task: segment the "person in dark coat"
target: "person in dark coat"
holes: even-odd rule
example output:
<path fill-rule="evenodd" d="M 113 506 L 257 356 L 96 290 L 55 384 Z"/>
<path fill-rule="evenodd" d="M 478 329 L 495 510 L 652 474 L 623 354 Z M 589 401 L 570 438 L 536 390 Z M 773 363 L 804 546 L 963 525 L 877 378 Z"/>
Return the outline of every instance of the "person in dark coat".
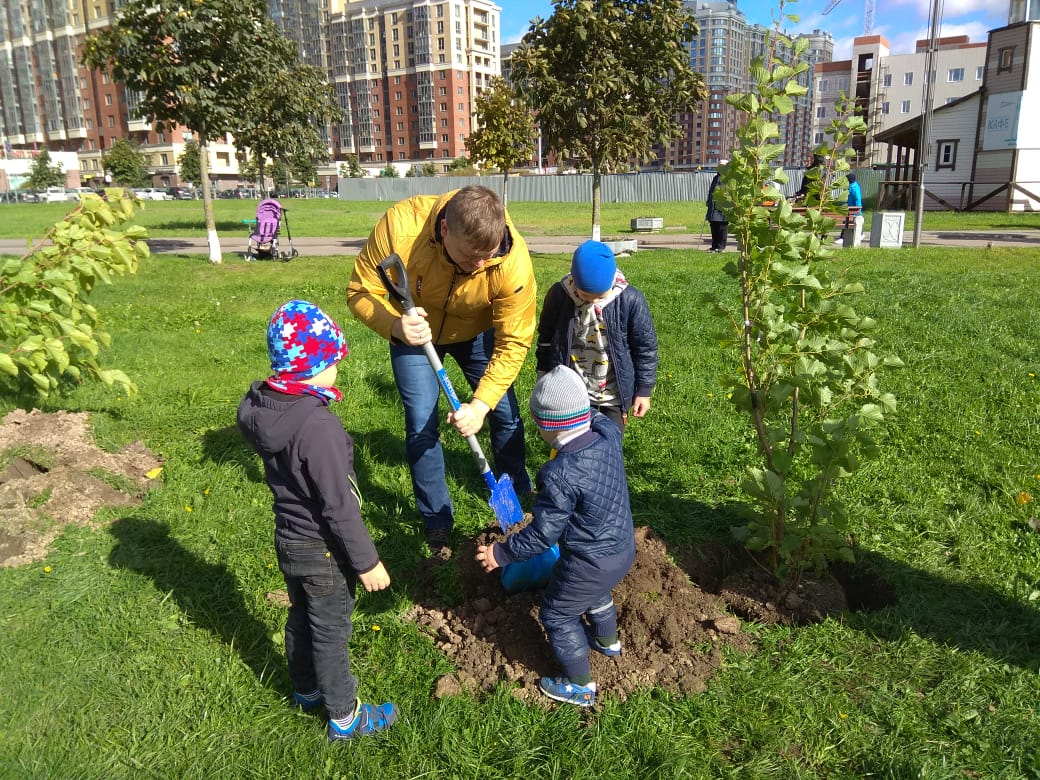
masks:
<path fill-rule="evenodd" d="M 487 573 L 511 563 L 529 560 L 558 543 L 560 555 L 543 593 L 539 616 L 563 676 L 540 678 L 539 688 L 548 698 L 582 707 L 594 706 L 598 686 L 592 679 L 589 660 L 590 649 L 612 658 L 622 654 L 617 612 L 611 592 L 627 574 L 635 559 L 635 536 L 619 428 L 602 415 L 590 409 L 585 384 L 573 369 L 558 365 L 536 381 L 528 405 L 543 440 L 553 448 L 553 454 L 537 475 L 537 495 L 530 523 L 501 542 L 479 546 L 475 557 Z"/>
<path fill-rule="evenodd" d="M 709 223 L 712 238 L 711 245 L 708 251 L 717 253 L 725 251 L 728 240 L 728 219 L 716 206 L 714 197 L 715 191 L 720 181 L 720 174 L 716 172 L 710 185 L 706 202 L 706 218 Z M 725 164 L 729 161 L 725 159 L 719 161 L 720 166 Z"/>
<path fill-rule="evenodd" d="M 327 736 L 331 743 L 375 734 L 391 727 L 399 715 L 394 703 L 364 704 L 357 695 L 358 681 L 351 670 L 349 648 L 357 581 L 369 592 L 387 588 L 391 581 L 363 521 L 354 468 L 353 442 L 328 404 L 343 399 L 335 385 L 339 362 L 349 353 L 341 328 L 315 304 L 293 299 L 277 309 L 268 324 L 267 337 L 272 376 L 253 383 L 238 407 L 237 420 L 241 433 L 262 459 L 265 478 L 273 497 L 275 549 L 290 601 L 285 631 L 285 647 L 295 706 L 309 711 L 324 707 L 328 715 Z"/>
<path fill-rule="evenodd" d="M 538 324 L 536 355 L 536 367 L 540 376 L 559 364 L 575 369 L 585 382 L 592 408 L 604 414 L 624 429 L 630 415 L 640 419 L 649 411 L 658 368 L 658 345 L 654 323 L 645 296 L 629 282 L 617 267 L 613 252 L 605 243 L 590 240 L 583 243 L 574 251 L 570 272 L 552 286 L 546 294 Z"/>

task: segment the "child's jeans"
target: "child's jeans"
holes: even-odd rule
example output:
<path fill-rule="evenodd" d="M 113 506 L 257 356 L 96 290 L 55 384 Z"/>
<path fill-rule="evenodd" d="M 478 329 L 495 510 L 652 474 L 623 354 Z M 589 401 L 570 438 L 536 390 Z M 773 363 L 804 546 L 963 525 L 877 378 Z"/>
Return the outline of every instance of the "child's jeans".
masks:
<path fill-rule="evenodd" d="M 346 561 L 339 561 L 322 541 L 288 540 L 276 534 L 275 543 L 280 568 L 284 576 L 290 603 L 285 632 L 285 643 L 290 677 L 295 690 L 302 693 L 319 690 L 323 695 L 329 718 L 344 718 L 354 712 L 357 695 L 357 678 L 351 673 L 348 645 L 352 631 L 351 617 L 355 602 L 356 576 Z"/>

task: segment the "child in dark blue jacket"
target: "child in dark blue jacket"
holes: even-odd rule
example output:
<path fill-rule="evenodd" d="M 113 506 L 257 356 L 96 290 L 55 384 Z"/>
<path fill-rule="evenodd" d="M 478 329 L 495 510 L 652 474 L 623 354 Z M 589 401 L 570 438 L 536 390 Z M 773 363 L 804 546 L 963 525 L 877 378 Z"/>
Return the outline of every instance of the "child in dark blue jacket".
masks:
<path fill-rule="evenodd" d="M 290 601 L 285 633 L 286 651 L 295 704 L 309 711 L 324 705 L 329 718 L 327 735 L 330 742 L 374 734 L 390 727 L 398 717 L 394 704 L 363 704 L 357 696 L 358 681 L 351 671 L 348 647 L 357 580 L 368 592 L 384 589 L 391 583 L 362 519 L 353 463 L 353 444 L 338 417 L 328 409 L 329 402 L 343 399 L 335 384 L 339 363 L 349 352 L 341 330 L 320 308 L 306 301 L 292 300 L 277 309 L 268 325 L 267 338 L 272 374 L 267 380 L 254 382 L 239 406 L 237 418 L 240 431 L 262 458 L 266 480 L 273 496 L 276 552 Z"/>
<path fill-rule="evenodd" d="M 594 705 L 597 687 L 590 674 L 589 648 L 608 656 L 621 655 L 616 608 L 610 591 L 626 576 L 635 558 L 635 539 L 621 445 L 622 431 L 604 416 L 590 410 L 586 386 L 576 371 L 558 365 L 537 380 L 530 399 L 530 411 L 544 441 L 553 448 L 549 460 L 537 474 L 537 495 L 530 524 L 501 542 L 479 546 L 476 557 L 487 572 L 512 562 L 528 560 L 558 543 L 560 556 L 543 594 L 539 616 L 563 675 L 539 680 L 541 692 L 555 700 L 586 707 Z"/>
<path fill-rule="evenodd" d="M 614 254 L 605 243 L 590 240 L 583 243 L 574 251 L 570 273 L 551 287 L 545 297 L 539 320 L 536 352 L 537 370 L 540 375 L 558 365 L 574 369 L 584 381 L 592 408 L 606 415 L 624 429 L 629 413 L 638 418 L 648 413 L 657 376 L 658 346 L 654 324 L 646 299 L 640 291 L 630 284 L 617 268 Z"/>

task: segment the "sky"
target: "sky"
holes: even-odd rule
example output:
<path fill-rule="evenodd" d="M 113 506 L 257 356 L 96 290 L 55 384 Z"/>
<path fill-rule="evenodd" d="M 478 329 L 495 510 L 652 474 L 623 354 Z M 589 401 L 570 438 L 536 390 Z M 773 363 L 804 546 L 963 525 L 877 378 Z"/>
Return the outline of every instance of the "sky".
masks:
<path fill-rule="evenodd" d="M 866 0 L 842 0 L 826 15 L 822 14 L 830 0 L 803 0 L 785 6 L 785 15 L 797 14 L 800 18 L 797 23 L 789 22 L 783 26 L 787 33 L 808 32 L 816 28 L 829 32 L 835 40 L 834 60 L 848 59 L 851 55 L 852 38 L 863 35 Z M 874 0 L 874 18 L 873 33 L 888 39 L 891 54 L 908 54 L 914 51 L 916 40 L 928 38 L 931 0 Z M 941 6 L 939 35 L 943 37 L 968 35 L 972 43 L 985 43 L 988 30 L 1006 25 L 1010 1 L 1006 0 L 940 0 Z M 548 18 L 552 13 L 552 2 L 548 0 L 495 0 L 502 7 L 501 18 L 502 43 L 516 43 L 528 31 L 531 19 L 537 16 Z M 752 0 L 738 0 L 737 5 L 749 22 L 771 27 L 778 3 Z"/>

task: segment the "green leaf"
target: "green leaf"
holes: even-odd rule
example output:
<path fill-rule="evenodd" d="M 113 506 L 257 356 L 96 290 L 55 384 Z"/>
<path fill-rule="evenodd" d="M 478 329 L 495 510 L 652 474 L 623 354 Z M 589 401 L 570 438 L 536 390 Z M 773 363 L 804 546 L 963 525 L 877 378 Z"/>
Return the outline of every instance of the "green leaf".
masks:
<path fill-rule="evenodd" d="M 19 374 L 19 370 L 17 366 L 10 356 L 6 353 L 0 352 L 0 371 L 11 376 L 16 376 Z"/>

